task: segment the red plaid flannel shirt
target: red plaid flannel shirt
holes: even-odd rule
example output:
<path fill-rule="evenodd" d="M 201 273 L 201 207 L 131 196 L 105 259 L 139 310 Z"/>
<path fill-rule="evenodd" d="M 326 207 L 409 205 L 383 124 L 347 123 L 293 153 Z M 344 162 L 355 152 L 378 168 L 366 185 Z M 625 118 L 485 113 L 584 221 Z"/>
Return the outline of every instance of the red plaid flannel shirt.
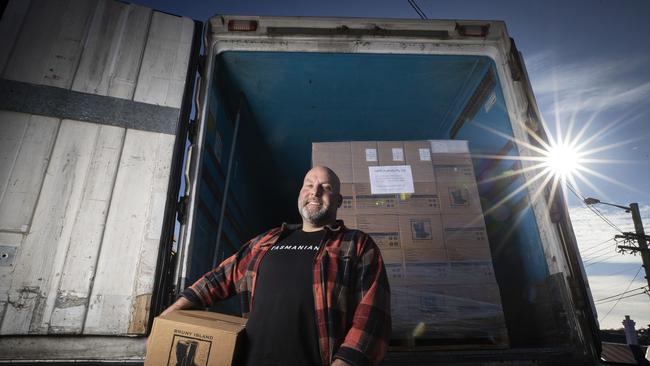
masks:
<path fill-rule="evenodd" d="M 324 365 L 329 365 L 334 359 L 339 358 L 354 365 L 376 365 L 382 360 L 386 352 L 391 331 L 390 292 L 387 276 L 379 249 L 370 237 L 362 231 L 347 229 L 340 220 L 335 226 L 328 226 L 313 267 L 313 290 L 321 358 Z M 234 255 L 225 260 L 216 268 L 207 273 L 180 295 L 195 303 L 210 307 L 214 301 L 225 299 L 237 293 L 242 295 L 242 310 L 247 317 L 254 300 L 256 276 L 261 260 L 270 247 L 292 230 L 300 229 L 300 225 L 282 225 L 250 240 Z"/>

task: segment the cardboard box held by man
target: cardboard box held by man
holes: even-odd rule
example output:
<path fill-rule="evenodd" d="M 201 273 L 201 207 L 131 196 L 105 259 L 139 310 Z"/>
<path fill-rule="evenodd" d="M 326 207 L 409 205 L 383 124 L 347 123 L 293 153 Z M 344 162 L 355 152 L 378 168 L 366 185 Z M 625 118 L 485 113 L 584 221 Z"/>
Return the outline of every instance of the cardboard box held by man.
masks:
<path fill-rule="evenodd" d="M 185 310 L 179 310 L 156 318 L 151 333 L 145 362 L 145 366 L 178 365 L 207 366 L 227 366 L 239 364 L 239 357 L 243 356 L 244 330 L 247 319 L 207 311 Z"/>

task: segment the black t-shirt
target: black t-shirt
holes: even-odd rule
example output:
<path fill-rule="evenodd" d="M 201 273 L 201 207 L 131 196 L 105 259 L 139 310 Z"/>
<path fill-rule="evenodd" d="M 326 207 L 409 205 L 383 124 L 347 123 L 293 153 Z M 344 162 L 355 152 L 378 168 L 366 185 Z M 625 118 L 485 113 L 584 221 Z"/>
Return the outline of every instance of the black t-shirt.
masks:
<path fill-rule="evenodd" d="M 320 358 L 313 292 L 313 264 L 325 231 L 309 232 L 296 230 L 270 248 L 262 260 L 258 269 L 252 308 L 246 328 L 248 339 L 247 366 L 260 366 L 321 365 Z"/>

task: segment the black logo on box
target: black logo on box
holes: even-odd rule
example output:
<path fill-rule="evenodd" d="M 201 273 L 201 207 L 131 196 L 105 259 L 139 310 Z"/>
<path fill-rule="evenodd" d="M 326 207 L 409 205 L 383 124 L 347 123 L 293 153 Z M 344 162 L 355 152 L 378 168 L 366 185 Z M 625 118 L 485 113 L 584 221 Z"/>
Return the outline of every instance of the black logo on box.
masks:
<path fill-rule="evenodd" d="M 415 240 L 432 240 L 432 235 L 431 222 L 428 220 L 410 220 L 411 225 L 412 237 Z"/>
<path fill-rule="evenodd" d="M 468 189 L 464 188 L 449 188 L 449 192 L 450 202 L 452 207 L 465 206 L 469 206 L 470 202 L 469 193 Z"/>
<path fill-rule="evenodd" d="M 353 207 L 353 198 L 344 196 L 343 198 L 343 202 L 341 208 L 346 209 L 352 209 Z"/>
<path fill-rule="evenodd" d="M 174 335 L 167 364 L 169 366 L 207 366 L 211 347 L 211 341 L 196 338 L 177 335 Z"/>

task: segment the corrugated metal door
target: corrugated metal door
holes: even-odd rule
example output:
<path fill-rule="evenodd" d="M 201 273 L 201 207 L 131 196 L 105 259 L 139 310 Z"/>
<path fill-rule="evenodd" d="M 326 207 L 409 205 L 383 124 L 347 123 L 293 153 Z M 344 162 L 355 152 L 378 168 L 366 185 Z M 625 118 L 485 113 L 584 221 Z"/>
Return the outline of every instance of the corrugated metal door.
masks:
<path fill-rule="evenodd" d="M 49 334 L 136 335 L 145 333 L 154 285 L 173 162 L 173 156 L 196 24 L 192 20 L 117 1 L 103 0 L 9 1 L 0 25 L 0 204 L 0 335 Z"/>

